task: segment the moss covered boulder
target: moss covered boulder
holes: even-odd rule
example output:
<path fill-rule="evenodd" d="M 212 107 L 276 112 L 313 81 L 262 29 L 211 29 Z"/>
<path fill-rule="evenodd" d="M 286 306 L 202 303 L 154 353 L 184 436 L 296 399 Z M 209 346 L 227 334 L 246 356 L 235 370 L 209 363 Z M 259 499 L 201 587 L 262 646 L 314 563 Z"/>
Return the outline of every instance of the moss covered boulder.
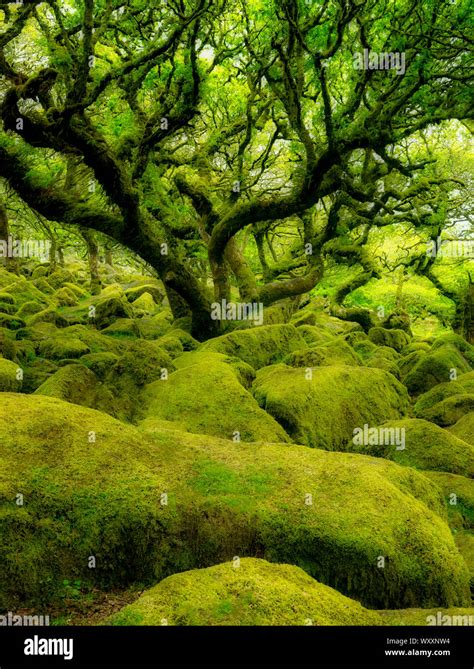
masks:
<path fill-rule="evenodd" d="M 474 481 L 463 476 L 442 472 L 428 471 L 424 474 L 439 486 L 445 496 L 450 525 L 456 527 L 474 528 Z"/>
<path fill-rule="evenodd" d="M 368 331 L 368 336 L 371 341 L 377 345 L 390 347 L 399 352 L 410 343 L 410 338 L 404 330 L 398 329 L 388 329 L 381 327 L 373 327 Z"/>
<path fill-rule="evenodd" d="M 260 370 L 253 385 L 253 393 L 260 406 L 277 420 L 295 441 L 312 447 L 333 450 L 344 450 L 352 438 L 354 429 L 365 424 L 375 425 L 387 420 L 400 418 L 408 409 L 408 396 L 404 387 L 390 374 L 382 370 L 360 367 L 337 366 L 321 367 L 312 370 L 296 369 L 280 364 Z"/>
<path fill-rule="evenodd" d="M 10 360 L 0 357 L 0 392 L 10 391 L 17 392 L 22 386 L 22 375 L 18 364 Z"/>
<path fill-rule="evenodd" d="M 457 347 L 451 344 L 443 344 L 442 346 L 436 347 L 433 345 L 431 350 L 421 356 L 419 360 L 408 373 L 404 378 L 404 382 L 411 394 L 418 395 L 426 392 L 440 383 L 448 382 L 452 377 L 454 369 L 457 375 L 471 371 L 471 366 Z"/>
<path fill-rule="evenodd" d="M 468 413 L 461 418 L 452 426 L 449 429 L 450 432 L 461 439 L 474 446 L 474 411 Z"/>
<path fill-rule="evenodd" d="M 114 625 L 145 625 L 154 626 L 166 624 L 184 626 L 247 625 L 251 626 L 274 625 L 280 626 L 297 625 L 380 625 L 381 621 L 377 613 L 366 609 L 357 602 L 314 580 L 300 568 L 290 565 L 272 564 L 264 560 L 252 558 L 243 558 L 237 561 L 225 563 L 208 568 L 189 571 L 168 577 L 154 587 L 142 594 L 138 600 L 112 616 L 106 623 Z"/>
<path fill-rule="evenodd" d="M 144 292 L 135 300 L 132 303 L 133 312 L 134 316 L 140 318 L 140 317 L 153 315 L 157 311 L 157 306 L 151 294 L 147 292 Z"/>
<path fill-rule="evenodd" d="M 289 324 L 256 327 L 237 331 L 210 340 L 202 345 L 200 350 L 213 351 L 233 357 L 238 357 L 255 369 L 260 368 L 281 360 L 291 352 L 305 347 L 305 342 L 297 328 Z"/>
<path fill-rule="evenodd" d="M 215 363 L 224 363 L 232 369 L 240 383 L 247 389 L 251 388 L 253 382 L 255 378 L 256 372 L 251 366 L 244 362 L 239 358 L 233 358 L 220 353 L 209 351 L 189 351 L 183 353 L 173 361 L 174 366 L 179 369 L 191 366 L 200 363 L 206 364 L 211 366 Z"/>
<path fill-rule="evenodd" d="M 445 506 L 439 488 L 414 470 L 380 459 L 282 444 L 229 444 L 228 440 L 165 429 L 148 435 L 96 411 L 48 397 L 4 393 L 0 407 L 0 607 L 7 609 L 33 603 L 44 606 L 62 594 L 63 580 L 81 579 L 85 585 L 107 588 L 138 582 L 153 584 L 171 574 L 232 560 L 234 556 L 263 558 L 272 562 L 289 563 L 303 568 L 309 575 L 370 607 L 465 606 L 469 604 L 469 574 L 445 522 Z M 23 504 L 17 505 L 18 494 L 23 495 Z"/>
<path fill-rule="evenodd" d="M 307 367 L 338 365 L 359 366 L 362 364 L 360 359 L 350 345 L 343 338 L 337 337 L 332 340 L 320 345 L 294 351 L 285 357 L 283 362 L 292 367 Z"/>
<path fill-rule="evenodd" d="M 98 379 L 92 371 L 80 364 L 69 364 L 59 369 L 34 391 L 36 395 L 43 395 L 60 399 L 76 404 L 88 407 L 95 407 L 97 398 L 98 386 Z"/>
<path fill-rule="evenodd" d="M 280 442 L 291 441 L 279 423 L 259 407 L 256 401 L 237 379 L 234 370 L 225 363 L 205 359 L 181 368 L 165 379 L 156 381 L 145 388 L 142 399 L 144 410 L 143 418 L 151 417 L 180 422 L 183 430 L 217 436 L 236 441 L 261 441 Z"/>
<path fill-rule="evenodd" d="M 426 470 L 438 470 L 470 477 L 474 476 L 474 447 L 434 424 L 421 419 L 403 419 L 405 420 L 387 422 L 372 429 L 372 433 L 367 432 L 369 444 L 352 443 L 354 451 L 392 460 L 400 464 Z"/>
<path fill-rule="evenodd" d="M 117 319 L 122 318 L 128 319 L 133 317 L 133 310 L 131 306 L 129 306 L 126 300 L 114 294 L 104 297 L 103 298 L 103 292 L 100 300 L 95 303 L 95 314 L 94 318 L 96 324 L 99 329 L 104 329 L 113 324 Z"/>
<path fill-rule="evenodd" d="M 77 338 L 66 335 L 60 335 L 40 342 L 37 348 L 38 355 L 45 358 L 52 360 L 71 359 L 78 358 L 91 352 L 89 346 Z"/>

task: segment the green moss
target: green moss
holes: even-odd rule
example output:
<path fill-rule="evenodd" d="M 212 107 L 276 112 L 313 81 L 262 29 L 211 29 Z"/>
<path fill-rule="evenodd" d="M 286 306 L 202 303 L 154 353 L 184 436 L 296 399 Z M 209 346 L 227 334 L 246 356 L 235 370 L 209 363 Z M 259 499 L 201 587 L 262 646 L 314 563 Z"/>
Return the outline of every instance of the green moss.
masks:
<path fill-rule="evenodd" d="M 92 371 L 100 380 L 104 380 L 105 376 L 110 372 L 112 368 L 119 359 L 117 354 L 110 352 L 100 352 L 96 353 L 92 353 L 85 355 L 80 358 L 80 363 Z"/>
<path fill-rule="evenodd" d="M 435 406 L 418 413 L 427 420 L 431 421 L 443 427 L 452 426 L 462 418 L 467 413 L 474 411 L 474 393 L 464 394 L 457 394 L 446 399 L 434 405 Z"/>
<path fill-rule="evenodd" d="M 137 299 L 132 302 L 133 313 L 135 317 L 151 316 L 155 313 L 158 307 L 154 301 L 152 296 L 149 292 L 144 292 Z"/>
<path fill-rule="evenodd" d="M 98 381 L 94 373 L 81 364 L 69 364 L 59 369 L 40 386 L 35 391 L 35 395 L 41 395 L 58 398 L 81 406 L 94 407 L 96 403 Z"/>
<path fill-rule="evenodd" d="M 118 319 L 129 319 L 133 317 L 133 310 L 124 299 L 115 295 L 104 297 L 102 292 L 101 298 L 95 305 L 95 314 L 94 319 L 96 324 L 99 329 L 103 329 L 113 325 Z"/>
<path fill-rule="evenodd" d="M 65 327 L 68 325 L 68 321 L 59 313 L 52 306 L 35 313 L 27 319 L 28 325 L 30 327 L 43 322 L 47 323 L 51 323 L 58 327 Z"/>
<path fill-rule="evenodd" d="M 216 362 L 225 364 L 232 369 L 240 383 L 247 389 L 251 388 L 255 375 L 255 370 L 249 365 L 238 358 L 233 358 L 220 353 L 216 353 L 211 351 L 190 351 L 182 354 L 174 360 L 174 364 L 177 369 L 181 369 L 193 365 L 200 363 L 211 365 Z"/>
<path fill-rule="evenodd" d="M 128 301 L 134 303 L 145 294 L 148 294 L 152 298 L 155 309 L 157 305 L 161 304 L 164 298 L 164 293 L 157 283 L 143 283 L 140 285 L 131 287 L 125 290 L 125 294 Z"/>
<path fill-rule="evenodd" d="M 444 504 L 436 486 L 412 469 L 361 455 L 334 453 L 285 444 L 230 444 L 227 440 L 164 429 L 151 436 L 96 411 L 48 397 L 7 394 L 2 395 L 0 430 L 0 607 L 9 609 L 34 603 L 44 606 L 60 595 L 63 580 L 78 578 L 94 587 L 107 588 L 138 582 L 155 583 L 170 574 L 243 557 L 261 557 L 272 562 L 292 563 L 320 581 L 369 606 L 389 608 L 415 606 L 464 606 L 469 602 L 469 574 L 442 516 Z M 23 507 L 14 502 L 19 491 L 24 497 Z M 89 569 L 89 556 L 96 557 L 96 569 Z M 385 568 L 377 566 L 380 555 L 385 557 Z"/>
<path fill-rule="evenodd" d="M 0 356 L 6 359 L 11 360 L 15 360 L 17 353 L 18 347 L 16 343 L 13 338 L 14 334 L 6 328 L 0 328 Z"/>
<path fill-rule="evenodd" d="M 414 408 L 415 414 L 422 416 L 425 411 L 433 407 L 438 403 L 448 398 L 458 395 L 474 393 L 474 372 L 470 372 L 460 376 L 456 379 L 439 384 L 420 396 L 418 398 Z"/>
<path fill-rule="evenodd" d="M 157 339 L 163 336 L 171 329 L 171 325 L 173 321 L 173 317 L 171 311 L 168 309 L 164 309 L 157 314 L 150 318 L 141 318 L 138 323 L 141 335 L 144 339 Z"/>
<path fill-rule="evenodd" d="M 385 444 L 367 445 L 353 445 L 352 450 L 374 456 L 387 458 L 402 465 L 411 466 L 424 470 L 438 470 L 470 477 L 474 476 L 474 448 L 465 442 L 437 426 L 424 420 L 411 419 L 386 422 L 377 428 L 385 430 L 383 440 Z M 404 430 L 405 449 L 398 448 L 399 443 L 394 437 L 401 434 Z"/>
<path fill-rule="evenodd" d="M 361 366 L 361 360 L 349 344 L 340 337 L 337 337 L 330 341 L 314 347 L 296 350 L 289 354 L 283 361 L 286 364 L 293 367 L 306 367 L 336 365 Z"/>
<path fill-rule="evenodd" d="M 474 446 L 474 411 L 465 415 L 457 421 L 454 425 L 449 428 L 449 431 L 461 439 Z"/>
<path fill-rule="evenodd" d="M 368 424 L 375 425 L 385 420 L 399 418 L 407 411 L 408 399 L 405 388 L 391 375 L 381 370 L 365 368 L 341 366 L 320 367 L 313 369 L 310 378 L 307 370 L 290 368 L 281 364 L 258 371 L 253 387 L 253 392 L 259 404 L 279 422 L 296 442 L 317 448 L 343 451 L 352 437 L 354 428 Z"/>
<path fill-rule="evenodd" d="M 169 374 L 175 369 L 168 353 L 155 342 L 144 340 L 139 340 L 128 343 L 126 351 L 115 364 L 111 372 L 111 376 L 107 378 L 107 382 L 112 384 L 117 383 L 119 377 L 128 377 L 130 392 L 134 385 L 139 386 L 149 383 L 161 378 L 162 369 L 167 369 Z"/>
<path fill-rule="evenodd" d="M 139 328 L 135 320 L 128 318 L 117 318 L 112 324 L 102 330 L 102 333 L 106 335 L 118 338 L 137 338 L 140 334 Z"/>
<path fill-rule="evenodd" d="M 60 289 L 66 282 L 75 284 L 75 277 L 73 273 L 69 270 L 65 268 L 58 268 L 53 272 L 48 274 L 47 279 L 49 284 L 55 289 Z"/>
<path fill-rule="evenodd" d="M 61 335 L 50 338 L 40 342 L 38 346 L 38 354 L 42 357 L 52 360 L 59 360 L 68 358 L 73 359 L 78 358 L 91 352 L 89 347 L 79 339 L 69 336 L 66 334 L 61 334 Z"/>
<path fill-rule="evenodd" d="M 376 612 L 367 610 L 359 604 L 311 578 L 302 570 L 295 566 L 271 564 L 264 560 L 251 558 L 242 558 L 239 563 L 230 562 L 203 569 L 189 571 L 169 577 L 141 595 L 139 599 L 112 616 L 106 623 L 114 625 L 138 624 L 143 625 L 162 625 L 165 620 L 167 625 L 193 626 L 208 625 L 280 625 L 380 625 L 380 619 Z"/>
<path fill-rule="evenodd" d="M 17 330 L 23 327 L 25 327 L 26 323 L 23 319 L 16 315 L 9 315 L 4 313 L 0 313 L 0 327 L 5 328 L 12 330 Z"/>
<path fill-rule="evenodd" d="M 151 416 L 166 420 L 179 421 L 185 430 L 195 433 L 203 433 L 231 439 L 238 433 L 242 441 L 259 441 L 282 442 L 289 441 L 288 435 L 272 417 L 262 411 L 250 393 L 244 389 L 237 379 L 233 369 L 221 362 L 215 362 L 205 359 L 180 369 L 169 376 L 167 380 L 159 380 L 146 387 L 142 399 L 144 406 L 143 418 Z"/>
<path fill-rule="evenodd" d="M 474 346 L 458 335 L 454 334 L 446 334 L 439 337 L 433 342 L 432 349 L 434 351 L 447 345 L 455 347 L 463 356 L 471 366 L 474 366 Z"/>
<path fill-rule="evenodd" d="M 11 294 L 5 291 L 0 291 L 0 302 L 4 304 L 15 305 L 16 301 L 14 296 Z"/>
<path fill-rule="evenodd" d="M 57 306 L 76 306 L 78 302 L 78 298 L 74 291 L 66 287 L 62 287 L 55 291 L 52 298 Z"/>
<path fill-rule="evenodd" d="M 456 347 L 450 344 L 446 344 L 430 351 L 422 356 L 418 362 L 406 376 L 404 382 L 411 394 L 416 395 L 426 392 L 437 384 L 449 381 L 451 377 L 453 368 L 456 370 L 458 375 L 470 371 L 471 367 Z"/>
<path fill-rule="evenodd" d="M 472 480 L 462 476 L 441 472 L 424 472 L 430 479 L 436 483 L 443 492 L 446 498 L 447 507 L 450 517 L 450 524 L 456 527 L 460 527 L 474 528 L 474 483 Z"/>
<path fill-rule="evenodd" d="M 410 338 L 404 330 L 398 329 L 386 329 L 382 327 L 374 327 L 369 330 L 368 335 L 370 341 L 380 346 L 387 346 L 392 348 L 399 352 L 410 343 Z"/>
<path fill-rule="evenodd" d="M 273 325 L 250 328 L 245 330 L 237 331 L 210 340 L 202 345 L 200 350 L 219 352 L 232 357 L 238 357 L 255 369 L 257 369 L 281 360 L 293 350 L 304 348 L 305 342 L 300 333 L 293 325 Z"/>
<path fill-rule="evenodd" d="M 327 343 L 333 340 L 334 337 L 335 336 L 325 329 L 320 327 L 309 325 L 303 325 L 298 327 L 298 332 L 303 338 L 307 345 L 310 346 L 319 345 Z"/>
<path fill-rule="evenodd" d="M 22 380 L 18 378 L 19 365 L 2 357 L 0 359 L 0 392 L 17 391 L 22 387 Z"/>
<path fill-rule="evenodd" d="M 23 304 L 18 311 L 17 314 L 20 318 L 24 319 L 32 315 L 40 312 L 44 310 L 45 304 L 40 302 L 34 301 L 28 301 Z"/>

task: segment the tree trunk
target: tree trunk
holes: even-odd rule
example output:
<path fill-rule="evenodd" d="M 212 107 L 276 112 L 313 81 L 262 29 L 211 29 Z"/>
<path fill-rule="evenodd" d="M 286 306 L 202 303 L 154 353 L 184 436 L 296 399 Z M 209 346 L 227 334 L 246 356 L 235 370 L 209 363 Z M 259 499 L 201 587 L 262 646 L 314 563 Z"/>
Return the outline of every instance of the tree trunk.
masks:
<path fill-rule="evenodd" d="M 101 289 L 101 284 L 99 270 L 99 248 L 94 234 L 91 230 L 85 229 L 82 231 L 82 235 L 86 243 L 88 255 L 90 274 L 91 280 L 90 285 L 92 294 L 98 294 Z"/>

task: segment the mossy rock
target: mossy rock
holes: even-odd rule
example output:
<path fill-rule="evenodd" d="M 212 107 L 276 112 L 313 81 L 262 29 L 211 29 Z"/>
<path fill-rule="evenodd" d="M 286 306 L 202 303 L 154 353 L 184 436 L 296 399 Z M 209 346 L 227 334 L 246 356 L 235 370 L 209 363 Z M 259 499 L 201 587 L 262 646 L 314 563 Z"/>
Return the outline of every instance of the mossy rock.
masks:
<path fill-rule="evenodd" d="M 281 360 L 292 351 L 305 347 L 305 342 L 297 328 L 290 324 L 255 327 L 239 331 L 235 331 L 208 341 L 201 346 L 200 350 L 214 351 L 233 357 L 238 357 L 255 369 L 260 368 Z"/>
<path fill-rule="evenodd" d="M 132 302 L 132 306 L 134 315 L 136 317 L 150 316 L 154 314 L 158 308 L 151 294 L 147 292 L 143 292 L 137 299 Z"/>
<path fill-rule="evenodd" d="M 36 313 L 35 313 L 27 319 L 28 326 L 33 326 L 39 323 L 51 323 L 60 328 L 69 326 L 69 324 L 66 318 L 65 318 L 52 307 L 48 307 Z"/>
<path fill-rule="evenodd" d="M 428 471 L 424 474 L 438 485 L 445 496 L 451 526 L 458 528 L 474 528 L 474 481 L 465 477 L 443 472 Z"/>
<path fill-rule="evenodd" d="M 144 407 L 144 418 L 152 416 L 162 419 L 181 422 L 182 429 L 194 433 L 203 433 L 232 440 L 282 442 L 290 441 L 289 437 L 276 421 L 259 407 L 256 401 L 248 391 L 243 388 L 232 368 L 221 362 L 212 362 L 208 359 L 177 370 L 166 379 L 156 381 L 145 388 L 142 399 Z"/>
<path fill-rule="evenodd" d="M 369 339 L 375 344 L 379 346 L 387 346 L 394 349 L 399 352 L 410 343 L 410 338 L 404 330 L 398 329 L 386 329 L 382 327 L 373 327 L 368 332 Z"/>
<path fill-rule="evenodd" d="M 18 311 L 17 314 L 20 318 L 24 319 L 34 314 L 36 314 L 44 310 L 46 304 L 35 301 L 28 301 L 23 304 Z"/>
<path fill-rule="evenodd" d="M 420 359 L 406 376 L 404 382 L 411 395 L 418 395 L 424 393 L 440 383 L 448 382 L 452 375 L 452 369 L 456 370 L 457 374 L 462 374 L 470 371 L 472 368 L 456 347 L 450 344 L 445 344 L 423 355 Z"/>
<path fill-rule="evenodd" d="M 474 411 L 465 415 L 461 418 L 452 426 L 449 429 L 450 432 L 459 438 L 474 446 Z"/>
<path fill-rule="evenodd" d="M 61 307 L 66 306 L 76 306 L 78 303 L 78 297 L 71 289 L 66 287 L 62 287 L 55 291 L 52 297 L 57 306 Z"/>
<path fill-rule="evenodd" d="M 161 304 L 164 298 L 164 293 L 158 285 L 150 283 L 143 283 L 143 284 L 136 286 L 131 287 L 125 290 L 125 295 L 128 301 L 134 303 L 145 294 L 148 294 L 152 298 L 154 306 Z"/>
<path fill-rule="evenodd" d="M 474 372 L 468 372 L 454 380 L 439 384 L 418 397 L 417 401 L 414 407 L 415 414 L 422 417 L 424 412 L 435 406 L 438 403 L 448 398 L 458 395 L 474 393 Z"/>
<path fill-rule="evenodd" d="M 0 313 L 0 327 L 5 328 L 12 330 L 18 330 L 26 326 L 25 320 L 16 315 L 9 315 L 4 313 Z"/>
<path fill-rule="evenodd" d="M 387 371 L 398 379 L 400 378 L 400 370 L 398 364 L 399 356 L 393 348 L 385 346 L 379 346 L 365 361 L 366 366 Z"/>
<path fill-rule="evenodd" d="M 364 625 L 380 625 L 381 621 L 377 613 L 364 608 L 361 604 L 342 595 L 337 591 L 314 580 L 300 568 L 290 565 L 273 564 L 261 559 L 243 558 L 237 562 L 229 562 L 204 569 L 197 569 L 168 577 L 154 587 L 144 592 L 137 601 L 125 607 L 108 619 L 106 624 L 117 625 L 162 625 L 165 620 L 167 625 L 189 626 L 241 626 Z"/>
<path fill-rule="evenodd" d="M 173 327 L 165 337 L 169 336 L 180 341 L 182 348 L 184 352 L 197 350 L 200 346 L 200 342 L 197 341 L 189 332 L 177 327 Z M 164 337 L 160 340 L 163 341 Z"/>
<path fill-rule="evenodd" d="M 149 436 L 102 413 L 49 397 L 4 393 L 0 407 L 0 608 L 14 611 L 20 606 L 47 606 L 62 597 L 64 580 L 81 579 L 85 586 L 107 589 L 138 583 L 151 585 L 172 574 L 232 560 L 234 556 L 263 558 L 271 562 L 295 564 L 319 581 L 373 608 L 467 606 L 469 602 L 469 573 L 444 520 L 445 507 L 439 489 L 414 470 L 381 459 L 280 444 L 241 444 L 230 446 L 228 440 L 167 430 Z M 15 504 L 19 490 L 24 495 L 24 506 Z M 89 556 L 96 557 L 96 569 L 89 569 Z M 380 555 L 385 557 L 385 569 L 378 567 Z"/>
<path fill-rule="evenodd" d="M 23 380 L 22 391 L 26 393 L 32 393 L 39 387 L 58 370 L 58 365 L 48 360 L 38 358 L 27 363 L 24 368 L 24 376 Z"/>
<path fill-rule="evenodd" d="M 321 327 L 309 325 L 303 325 L 298 327 L 298 331 L 308 346 L 315 346 L 326 344 L 334 339 L 334 335 L 325 329 Z"/>
<path fill-rule="evenodd" d="M 466 562 L 471 575 L 471 590 L 473 590 L 474 582 L 474 534 L 469 531 L 457 531 L 454 535 L 457 548 Z"/>
<path fill-rule="evenodd" d="M 72 292 L 78 299 L 82 299 L 87 297 L 88 295 L 87 291 L 83 288 L 74 283 L 67 282 L 66 281 L 62 287 L 66 288 Z"/>
<path fill-rule="evenodd" d="M 106 376 L 118 361 L 119 357 L 116 353 L 110 352 L 98 352 L 96 353 L 90 353 L 85 355 L 80 358 L 80 363 L 92 371 L 102 382 Z"/>
<path fill-rule="evenodd" d="M 102 293 L 101 298 L 95 305 L 95 315 L 94 317 L 95 323 L 100 330 L 104 329 L 114 324 L 119 319 L 131 319 L 133 316 L 133 310 L 124 299 L 115 295 L 108 296 L 104 298 Z"/>
<path fill-rule="evenodd" d="M 407 333 L 407 334 L 411 339 L 412 335 L 410 317 L 407 312 L 392 312 L 382 323 L 382 327 L 388 329 L 392 329 L 401 330 Z"/>
<path fill-rule="evenodd" d="M 474 411 L 474 393 L 464 394 L 457 394 L 439 402 L 430 408 L 417 413 L 427 420 L 443 427 L 448 427 L 453 425 L 461 419 L 464 415 Z"/>
<path fill-rule="evenodd" d="M 22 386 L 22 379 L 18 377 L 19 365 L 2 357 L 0 359 L 0 392 L 16 392 L 20 390 Z"/>
<path fill-rule="evenodd" d="M 138 324 L 141 336 L 146 339 L 158 339 L 168 333 L 171 329 L 173 318 L 171 311 L 168 309 L 164 309 L 157 314 L 156 314 L 150 318 L 144 317 L 139 320 Z"/>
<path fill-rule="evenodd" d="M 474 476 L 474 448 L 465 442 L 439 427 L 427 421 L 418 419 L 405 419 L 398 421 L 390 421 L 376 427 L 377 433 L 373 432 L 370 440 L 375 442 L 380 441 L 385 443 L 362 444 L 358 445 L 353 442 L 352 451 L 392 460 L 402 465 L 411 466 L 423 470 L 432 470 L 443 471 L 469 477 Z"/>
<path fill-rule="evenodd" d="M 109 352 L 116 353 L 121 353 L 126 349 L 127 342 L 122 342 L 106 335 L 102 332 L 98 332 L 95 328 L 81 324 L 77 324 L 65 328 L 60 331 L 61 336 L 80 340 L 84 344 L 89 348 L 91 353 Z"/>
<path fill-rule="evenodd" d="M 118 338 L 138 338 L 140 335 L 140 330 L 135 320 L 128 318 L 119 318 L 110 325 L 102 330 L 102 334 Z"/>
<path fill-rule="evenodd" d="M 344 450 L 352 438 L 354 428 L 361 427 L 366 423 L 374 426 L 388 419 L 399 419 L 408 409 L 408 398 L 405 388 L 390 374 L 381 370 L 361 367 L 335 366 L 314 368 L 309 375 L 308 370 L 291 368 L 280 364 L 259 371 L 253 386 L 253 392 L 260 406 L 276 419 L 296 442 L 316 448 L 335 450 Z"/>
<path fill-rule="evenodd" d="M 4 302 L 0 300 L 0 313 L 8 315 L 12 315 L 16 313 L 16 309 L 15 305 L 5 302 Z"/>
<path fill-rule="evenodd" d="M 91 349 L 83 342 L 80 339 L 65 335 L 63 336 L 57 336 L 40 342 L 37 348 L 37 351 L 40 356 L 52 360 L 59 360 L 68 358 L 73 359 L 79 358 L 91 352 Z"/>
<path fill-rule="evenodd" d="M 459 335 L 455 334 L 446 334 L 439 337 L 433 342 L 432 349 L 434 351 L 447 345 L 455 347 L 463 356 L 471 366 L 474 366 L 474 346 L 468 342 Z"/>
<path fill-rule="evenodd" d="M 18 347 L 16 342 L 13 338 L 13 333 L 5 328 L 0 328 L 0 356 L 8 360 L 14 360 L 16 359 Z"/>
<path fill-rule="evenodd" d="M 55 290 L 53 286 L 49 284 L 46 278 L 40 277 L 33 280 L 32 283 L 43 295 L 49 295 L 53 294 Z"/>
<path fill-rule="evenodd" d="M 360 359 L 350 345 L 345 342 L 343 338 L 337 337 L 332 340 L 319 346 L 296 350 L 286 356 L 283 362 L 292 367 L 302 367 L 309 368 L 315 366 L 343 365 L 354 366 L 359 366 L 362 364 Z"/>
<path fill-rule="evenodd" d="M 56 290 L 61 288 L 66 283 L 75 283 L 75 277 L 73 273 L 69 270 L 65 268 L 59 268 L 52 272 L 53 273 L 48 273 L 47 280 L 50 286 L 51 286 Z"/>
<path fill-rule="evenodd" d="M 114 383 L 118 377 L 127 376 L 131 390 L 134 385 L 140 386 L 150 383 L 161 378 L 163 369 L 167 370 L 169 374 L 175 370 L 171 359 L 166 350 L 160 347 L 157 342 L 142 340 L 138 340 L 128 343 L 126 351 L 118 360 L 111 371 L 111 376 L 106 380 L 110 383 Z"/>
<path fill-rule="evenodd" d="M 83 406 L 92 408 L 95 406 L 98 387 L 98 381 L 96 376 L 91 370 L 80 364 L 70 364 L 60 368 L 51 376 L 35 391 L 35 395 L 41 395 L 53 397 Z"/>
<path fill-rule="evenodd" d="M 211 365 L 215 363 L 225 363 L 232 369 L 240 383 L 247 389 L 250 389 L 255 378 L 256 372 L 251 366 L 244 362 L 239 358 L 233 358 L 220 353 L 216 353 L 211 351 L 189 351 L 182 354 L 173 361 L 176 368 L 179 369 L 201 363 Z"/>
<path fill-rule="evenodd" d="M 167 351 L 171 358 L 174 359 L 182 354 L 184 351 L 183 345 L 179 337 L 173 335 L 173 332 L 171 332 L 156 340 L 155 340 L 163 349 Z"/>

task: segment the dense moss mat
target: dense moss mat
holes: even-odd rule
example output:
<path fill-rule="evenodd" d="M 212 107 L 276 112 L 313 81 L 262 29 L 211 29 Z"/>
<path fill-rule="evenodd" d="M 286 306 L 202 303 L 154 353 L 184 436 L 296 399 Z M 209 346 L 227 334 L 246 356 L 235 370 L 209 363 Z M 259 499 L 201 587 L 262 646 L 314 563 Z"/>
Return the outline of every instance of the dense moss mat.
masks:
<path fill-rule="evenodd" d="M 260 405 L 280 423 L 295 441 L 313 447 L 334 450 L 345 450 L 352 438 L 354 429 L 365 424 L 375 425 L 386 420 L 399 418 L 407 411 L 409 402 L 406 390 L 392 375 L 382 370 L 362 367 L 334 366 L 313 368 L 310 375 L 306 369 L 293 369 L 281 363 L 259 371 L 253 386 L 254 395 Z"/>
<path fill-rule="evenodd" d="M 41 385 L 35 392 L 35 394 L 58 398 L 70 402 L 84 406 L 94 408 L 96 405 L 98 389 L 98 379 L 92 371 L 83 365 L 77 364 L 71 364 L 60 368 Z"/>
<path fill-rule="evenodd" d="M 410 338 L 406 332 L 400 329 L 388 329 L 381 327 L 374 327 L 369 330 L 368 335 L 370 341 L 380 346 L 386 346 L 394 349 L 399 352 L 410 343 Z"/>
<path fill-rule="evenodd" d="M 386 610 L 378 612 L 384 626 L 432 626 L 436 625 L 445 626 L 466 626 L 474 624 L 474 608 L 452 608 L 439 610 L 439 608 L 427 609 L 416 609 L 396 610 Z"/>
<path fill-rule="evenodd" d="M 22 383 L 21 375 L 19 375 L 19 366 L 13 361 L 0 357 L 0 392 L 11 391 L 17 391 L 21 389 Z"/>
<path fill-rule="evenodd" d="M 385 443 L 358 445 L 352 445 L 352 451 L 390 459 L 400 464 L 415 467 L 419 469 L 444 471 L 469 477 L 474 476 L 474 449 L 471 445 L 439 427 L 427 421 L 418 419 L 403 419 L 405 420 L 387 422 L 377 427 L 378 440 Z M 404 444 L 400 443 L 403 434 Z M 374 435 L 373 441 L 377 441 Z"/>
<path fill-rule="evenodd" d="M 445 337 L 434 342 L 429 352 L 423 353 L 419 359 L 405 376 L 404 382 L 411 394 L 416 395 L 424 393 L 440 383 L 448 382 L 452 378 L 453 370 L 459 375 L 471 371 L 472 359 L 470 351 L 458 343 L 458 339 L 465 343 L 463 339 L 453 336 L 454 340 Z"/>
<path fill-rule="evenodd" d="M 286 356 L 283 361 L 286 364 L 293 367 L 307 367 L 338 365 L 359 366 L 363 363 L 358 355 L 346 341 L 340 337 L 335 337 L 332 341 L 325 342 L 320 345 L 294 351 Z"/>
<path fill-rule="evenodd" d="M 139 582 L 155 583 L 170 574 L 243 557 L 261 557 L 273 562 L 291 563 L 304 569 L 309 575 L 370 607 L 461 606 L 469 603 L 469 573 L 445 521 L 445 506 L 439 489 L 417 471 L 380 459 L 351 454 L 333 453 L 294 445 L 241 443 L 229 446 L 229 441 L 164 429 L 155 431 L 153 437 L 96 411 L 47 397 L 5 393 L 2 397 L 0 431 L 0 561 L 0 608 L 10 608 L 33 603 L 44 605 L 61 594 L 63 579 L 77 579 L 104 588 Z"/>
<path fill-rule="evenodd" d="M 439 486 L 445 496 L 448 513 L 448 518 L 451 526 L 457 528 L 461 527 L 470 528 L 474 528 L 474 481 L 465 477 L 443 472 L 428 471 L 424 473 L 434 482 Z"/>
<path fill-rule="evenodd" d="M 291 352 L 305 347 L 305 341 L 295 326 L 288 324 L 272 325 L 235 331 L 208 341 L 201 346 L 200 350 L 217 352 L 233 357 L 238 357 L 255 369 L 263 367 L 279 361 Z"/>
<path fill-rule="evenodd" d="M 164 624 L 184 626 L 229 625 L 276 625 L 280 626 L 299 625 L 380 625 L 380 619 L 376 612 L 367 610 L 357 602 L 314 580 L 298 567 L 289 565 L 273 564 L 261 559 L 244 558 L 238 561 L 230 562 L 203 569 L 189 571 L 168 577 L 141 595 L 137 601 L 125 607 L 106 622 L 113 625 L 160 625 Z"/>
<path fill-rule="evenodd" d="M 195 433 L 204 433 L 238 441 L 256 441 L 285 442 L 291 440 L 278 422 L 259 407 L 255 399 L 242 385 L 237 378 L 234 370 L 225 363 L 212 361 L 208 358 L 201 361 L 196 357 L 197 362 L 182 368 L 170 375 L 167 379 L 156 381 L 145 388 L 141 400 L 143 407 L 143 418 L 154 417 L 180 423 L 183 430 Z"/>
<path fill-rule="evenodd" d="M 414 411 L 417 416 L 423 417 L 423 414 L 440 402 L 456 395 L 469 394 L 474 394 L 474 372 L 468 372 L 455 379 L 437 385 L 425 393 L 419 396 L 414 406 Z"/>
<path fill-rule="evenodd" d="M 458 420 L 454 425 L 449 428 L 449 431 L 456 436 L 460 438 L 474 446 L 474 411 L 471 411 Z"/>

